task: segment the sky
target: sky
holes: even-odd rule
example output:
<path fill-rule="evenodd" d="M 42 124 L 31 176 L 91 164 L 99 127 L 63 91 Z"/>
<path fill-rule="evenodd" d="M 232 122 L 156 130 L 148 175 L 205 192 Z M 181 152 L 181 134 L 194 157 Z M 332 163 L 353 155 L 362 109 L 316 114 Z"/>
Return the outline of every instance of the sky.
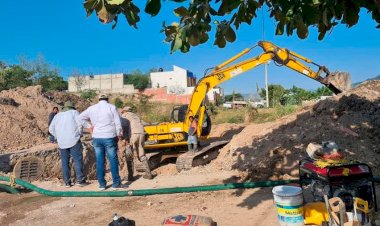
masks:
<path fill-rule="evenodd" d="M 168 0 L 163 2 L 163 8 L 158 16 L 152 17 L 142 11 L 138 30 L 129 26 L 124 18 L 120 17 L 117 27 L 112 31 L 112 24 L 104 25 L 100 23 L 95 15 L 87 18 L 82 2 L 77 0 L 57 1 L 46 0 L 32 1 L 28 0 L 10 1 L 0 0 L 0 60 L 10 64 L 17 64 L 20 55 L 34 60 L 41 53 L 48 62 L 58 68 L 62 76 L 66 78 L 71 73 L 78 71 L 84 74 L 121 73 L 128 73 L 138 69 L 142 71 L 147 71 L 152 68 L 163 68 L 171 71 L 173 64 L 189 70 L 196 74 L 198 78 L 202 77 L 205 69 L 219 64 L 232 57 L 246 48 L 253 46 L 263 38 L 262 26 L 263 20 L 261 12 L 251 25 L 242 25 L 237 32 L 237 40 L 221 49 L 213 45 L 214 38 L 211 34 L 209 43 L 191 48 L 189 53 L 176 52 L 170 55 L 170 45 L 164 42 L 164 34 L 160 33 L 162 22 L 170 23 L 177 20 L 171 9 L 179 5 Z M 311 26 L 309 38 L 302 40 L 295 36 L 275 36 L 275 23 L 264 10 L 265 39 L 306 57 L 321 65 L 325 66 L 332 71 L 336 70 L 349 72 L 354 82 L 362 81 L 380 74 L 380 29 L 376 29 L 376 24 L 364 10 L 360 14 L 359 24 L 349 29 L 343 25 L 337 26 L 331 34 L 327 34 L 323 41 L 318 41 L 317 28 Z M 277 67 L 271 62 L 268 67 L 268 75 L 269 83 L 280 84 L 289 89 L 294 85 L 308 90 L 316 89 L 321 84 L 285 67 Z M 261 87 L 265 87 L 264 78 L 264 67 L 260 66 L 222 84 L 226 94 L 233 91 L 247 94 L 256 92 L 256 83 Z M 261 49 L 257 48 L 249 55 L 253 57 L 262 53 Z M 146 1 L 136 1 L 142 6 Z"/>

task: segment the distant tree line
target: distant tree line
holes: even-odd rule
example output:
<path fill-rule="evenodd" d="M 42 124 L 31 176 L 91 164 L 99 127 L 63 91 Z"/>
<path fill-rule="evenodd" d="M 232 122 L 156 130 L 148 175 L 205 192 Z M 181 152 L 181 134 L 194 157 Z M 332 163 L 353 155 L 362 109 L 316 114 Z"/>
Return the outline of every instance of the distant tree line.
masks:
<path fill-rule="evenodd" d="M 271 84 L 268 86 L 269 106 L 274 107 L 280 105 L 299 105 L 304 101 L 316 99 L 322 96 L 329 96 L 333 94 L 331 90 L 324 86 L 318 88 L 314 91 L 307 90 L 294 86 L 290 89 L 286 89 L 282 86 L 277 84 Z M 263 87 L 258 94 L 264 99 L 266 98 L 266 92 Z"/>
<path fill-rule="evenodd" d="M 0 91 L 5 90 L 12 89 L 18 87 L 25 87 L 33 85 L 41 85 L 43 91 L 58 91 L 67 90 L 68 84 L 59 73 L 57 69 L 48 64 L 42 56 L 38 56 L 36 60 L 32 61 L 28 60 L 24 58 L 20 58 L 20 64 L 8 65 L 4 62 L 0 61 Z"/>
<path fill-rule="evenodd" d="M 299 105 L 304 101 L 316 99 L 322 96 L 329 96 L 333 94 L 328 88 L 324 86 L 320 87 L 313 91 L 306 90 L 295 86 L 289 89 L 285 89 L 283 86 L 276 84 L 271 84 L 268 86 L 269 106 L 274 107 L 280 105 Z M 245 100 L 242 94 L 233 92 L 232 94 L 224 96 L 224 102 L 229 101 Z M 266 92 L 264 88 L 258 91 L 261 98 L 266 99 Z"/>

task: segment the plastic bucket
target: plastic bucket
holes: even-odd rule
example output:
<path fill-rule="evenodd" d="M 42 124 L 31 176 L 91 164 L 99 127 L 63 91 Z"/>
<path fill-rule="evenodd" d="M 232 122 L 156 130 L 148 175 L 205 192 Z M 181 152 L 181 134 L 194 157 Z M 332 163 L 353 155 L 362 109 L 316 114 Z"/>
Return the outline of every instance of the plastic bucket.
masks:
<path fill-rule="evenodd" d="M 278 215 L 278 219 L 281 226 L 304 226 L 303 207 L 303 199 L 302 190 L 300 187 L 290 186 L 275 186 L 272 191 L 274 197 L 274 201 L 277 208 Z"/>

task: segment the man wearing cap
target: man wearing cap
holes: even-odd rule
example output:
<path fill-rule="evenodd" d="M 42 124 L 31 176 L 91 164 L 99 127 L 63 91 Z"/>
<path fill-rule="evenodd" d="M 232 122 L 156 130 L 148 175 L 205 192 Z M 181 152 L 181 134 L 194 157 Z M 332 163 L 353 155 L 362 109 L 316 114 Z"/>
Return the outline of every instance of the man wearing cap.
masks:
<path fill-rule="evenodd" d="M 137 115 L 132 112 L 132 108 L 127 106 L 121 110 L 122 116 L 122 121 L 124 133 L 125 143 L 126 141 L 126 148 L 131 147 L 132 151 L 131 153 L 126 153 L 127 161 L 128 181 L 134 181 L 133 174 L 133 152 L 136 152 L 140 161 L 141 161 L 145 169 L 145 173 L 142 178 L 149 179 L 153 179 L 154 176 L 151 171 L 146 157 L 144 148 L 145 134 L 144 128 L 142 123 L 140 119 Z"/>
<path fill-rule="evenodd" d="M 64 103 L 64 107 L 52 120 L 49 127 L 49 132 L 56 138 L 58 145 L 60 153 L 62 166 L 62 171 L 64 182 L 66 187 L 71 187 L 72 185 L 70 177 L 70 168 L 69 164 L 70 156 L 73 158 L 76 177 L 76 185 L 81 186 L 87 185 L 83 171 L 83 157 L 82 152 L 83 148 L 81 143 L 80 138 L 82 134 L 82 126 L 80 121 L 78 117 L 79 113 L 70 101 Z"/>
<path fill-rule="evenodd" d="M 119 113 L 114 105 L 108 103 L 108 96 L 102 93 L 99 97 L 99 102 L 96 104 L 91 106 L 79 115 L 84 126 L 92 130 L 93 144 L 95 150 L 96 160 L 97 177 L 99 184 L 99 190 L 106 190 L 106 182 L 104 178 L 105 174 L 105 155 L 107 152 L 108 159 L 110 163 L 111 172 L 113 181 L 112 186 L 113 189 L 123 188 L 119 174 L 119 166 L 117 150 L 117 145 L 118 137 L 122 139 L 123 133 Z"/>

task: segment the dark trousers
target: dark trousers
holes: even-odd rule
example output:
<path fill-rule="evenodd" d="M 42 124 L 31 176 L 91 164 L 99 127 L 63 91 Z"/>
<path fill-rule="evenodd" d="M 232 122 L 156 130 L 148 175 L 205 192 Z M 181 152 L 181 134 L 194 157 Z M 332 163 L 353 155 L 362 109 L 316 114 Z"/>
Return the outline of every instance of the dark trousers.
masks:
<path fill-rule="evenodd" d="M 83 155 L 82 153 L 83 149 L 81 141 L 77 141 L 79 142 L 71 148 L 61 149 L 59 148 L 60 153 L 61 157 L 62 167 L 62 171 L 64 182 L 67 185 L 71 184 L 70 173 L 70 156 L 73 158 L 74 164 L 75 173 L 77 181 L 78 182 L 84 182 L 85 180 L 84 172 Z"/>

